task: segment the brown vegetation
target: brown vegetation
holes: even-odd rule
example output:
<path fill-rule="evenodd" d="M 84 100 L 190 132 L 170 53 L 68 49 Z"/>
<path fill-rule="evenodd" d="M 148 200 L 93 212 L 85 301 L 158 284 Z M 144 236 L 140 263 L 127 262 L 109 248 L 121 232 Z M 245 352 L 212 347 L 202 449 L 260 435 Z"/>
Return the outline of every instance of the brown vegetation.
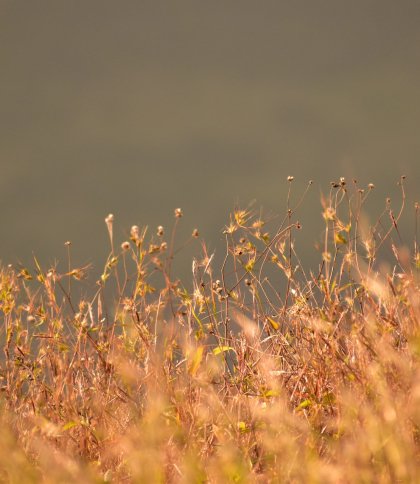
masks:
<path fill-rule="evenodd" d="M 359 482 L 415 482 L 419 463 L 420 387 L 420 259 L 416 239 L 413 249 L 400 247 L 399 223 L 405 198 L 402 178 L 402 209 L 394 213 L 389 200 L 377 224 L 366 226 L 362 214 L 373 184 L 364 191 L 342 179 L 332 185 L 329 195 L 322 199 L 325 234 L 320 249 L 321 261 L 316 272 L 304 271 L 293 244 L 301 227 L 288 197 L 285 219 L 274 228 L 248 210 L 236 210 L 225 230 L 226 255 L 218 269 L 204 244 L 202 259 L 193 261 L 193 282 L 189 288 L 171 276 L 177 225 L 182 222 L 182 210 L 176 209 L 174 227 L 167 240 L 163 226 L 149 239 L 145 229 L 133 225 L 130 241 L 114 244 L 113 215 L 106 218 L 112 250 L 92 296 L 76 296 L 88 269 L 72 267 L 69 248 L 68 270 L 62 274 L 55 268 L 44 270 L 36 261 L 36 269 L 3 267 L 0 276 L 0 315 L 4 356 L 0 364 L 1 394 L 0 472 L 5 482 Z M 191 239 L 200 238 L 196 229 Z"/>

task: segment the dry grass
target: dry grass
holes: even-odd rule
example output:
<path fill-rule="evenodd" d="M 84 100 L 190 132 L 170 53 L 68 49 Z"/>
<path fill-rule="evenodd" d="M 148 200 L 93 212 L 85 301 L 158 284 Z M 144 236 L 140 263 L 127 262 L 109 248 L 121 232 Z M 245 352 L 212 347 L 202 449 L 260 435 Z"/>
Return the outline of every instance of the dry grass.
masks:
<path fill-rule="evenodd" d="M 420 259 L 416 240 L 413 249 L 399 247 L 399 223 L 405 198 L 402 179 L 402 210 L 393 212 L 389 201 L 376 225 L 364 226 L 362 215 L 372 186 L 365 191 L 340 179 L 322 201 L 324 234 L 320 247 L 321 261 L 316 273 L 304 271 L 295 252 L 295 237 L 299 238 L 298 207 L 290 207 L 290 189 L 284 220 L 275 227 L 246 210 L 236 210 L 224 232 L 227 255 L 218 269 L 203 243 L 203 260 L 194 260 L 192 286 L 188 288 L 171 276 L 178 224 L 183 212 L 176 210 L 174 228 L 168 239 L 162 226 L 149 238 L 144 229 L 132 227 L 130 242 L 114 244 L 112 215 L 106 218 L 112 249 L 101 278 L 91 296 L 79 296 L 87 268 L 73 268 L 70 255 L 66 274 L 55 269 L 2 268 L 0 278 L 0 314 L 4 356 L 1 362 L 1 392 L 0 475 L 5 482 L 341 482 L 414 482 L 418 479 L 420 406 L 420 288 L 419 283 Z"/>

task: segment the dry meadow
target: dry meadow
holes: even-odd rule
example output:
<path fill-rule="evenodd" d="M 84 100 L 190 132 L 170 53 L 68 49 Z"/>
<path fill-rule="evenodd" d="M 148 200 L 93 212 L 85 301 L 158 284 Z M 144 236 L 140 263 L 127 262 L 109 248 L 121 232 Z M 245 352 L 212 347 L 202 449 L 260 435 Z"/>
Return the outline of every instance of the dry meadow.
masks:
<path fill-rule="evenodd" d="M 191 243 L 200 248 L 201 257 L 191 258 L 191 280 L 181 281 L 174 274 L 173 261 L 182 245 L 177 238 L 183 210 L 175 209 L 173 227 L 152 229 L 133 225 L 129 240 L 117 240 L 112 214 L 104 219 L 110 242 L 110 252 L 98 281 L 92 280 L 90 267 L 73 266 L 71 243 L 67 243 L 68 259 L 55 267 L 42 267 L 35 257 L 33 267 L 2 266 L 0 276 L 0 311 L 2 356 L 0 362 L 1 407 L 0 478 L 4 482 L 88 483 L 93 482 L 185 483 L 266 482 L 327 483 L 418 483 L 420 435 L 420 256 L 417 238 L 419 206 L 405 206 L 404 177 L 400 179 L 401 199 L 397 207 L 387 199 L 380 217 L 368 224 L 369 200 L 375 196 L 374 186 L 361 187 L 354 181 L 338 180 L 321 199 L 319 225 L 321 234 L 308 234 L 299 222 L 299 213 L 305 208 L 305 192 L 297 204 L 290 203 L 294 177 L 289 177 L 285 213 L 268 221 L 253 209 L 236 209 L 224 229 L 225 252 L 218 262 L 195 229 L 183 250 L 188 251 Z M 302 237 L 318 242 L 319 262 L 314 269 L 303 267 L 295 243 Z M 400 217 L 408 211 L 414 237 L 407 246 L 401 242 Z"/>

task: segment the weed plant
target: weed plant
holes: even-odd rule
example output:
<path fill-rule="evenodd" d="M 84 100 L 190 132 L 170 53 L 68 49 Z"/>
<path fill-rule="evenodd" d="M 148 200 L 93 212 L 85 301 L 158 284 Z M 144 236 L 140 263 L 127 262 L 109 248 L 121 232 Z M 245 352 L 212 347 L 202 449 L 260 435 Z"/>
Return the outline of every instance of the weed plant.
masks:
<path fill-rule="evenodd" d="M 90 295 L 83 294 L 89 267 L 73 267 L 69 242 L 67 269 L 42 268 L 35 258 L 35 270 L 22 267 L 2 267 L 0 277 L 1 339 L 4 355 L 0 363 L 1 393 L 0 475 L 3 482 L 141 482 L 207 482 L 402 483 L 418 481 L 420 433 L 420 259 L 417 238 L 418 205 L 414 206 L 416 235 L 412 247 L 404 247 L 400 240 L 400 222 L 405 202 L 404 178 L 400 180 L 402 207 L 394 211 L 389 199 L 376 223 L 368 225 L 364 213 L 373 188 L 372 183 L 364 190 L 342 178 L 332 184 L 328 195 L 322 197 L 323 238 L 319 244 L 320 260 L 317 271 L 305 270 L 295 249 L 295 240 L 305 233 L 297 218 L 305 195 L 295 207 L 289 200 L 294 178 L 289 176 L 286 212 L 282 221 L 268 221 L 251 210 L 236 209 L 223 233 L 227 250 L 219 267 L 195 229 L 190 240 L 202 246 L 202 256 L 192 260 L 192 280 L 185 285 L 173 276 L 172 263 L 177 251 L 177 227 L 182 221 L 182 210 L 175 210 L 174 227 L 167 233 L 162 226 L 149 236 L 146 228 L 132 226 L 130 241 L 115 241 L 112 214 L 105 219 L 111 247 L 103 272 Z"/>

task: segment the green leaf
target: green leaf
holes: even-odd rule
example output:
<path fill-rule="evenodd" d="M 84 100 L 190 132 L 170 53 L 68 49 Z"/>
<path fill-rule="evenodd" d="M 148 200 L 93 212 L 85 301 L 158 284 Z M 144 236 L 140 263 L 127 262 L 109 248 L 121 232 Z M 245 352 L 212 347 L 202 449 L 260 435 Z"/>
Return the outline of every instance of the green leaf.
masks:
<path fill-rule="evenodd" d="M 224 352 L 232 350 L 233 351 L 235 351 L 234 348 L 227 346 L 220 346 L 218 347 L 213 349 L 213 353 L 214 355 L 218 355 Z"/>
<path fill-rule="evenodd" d="M 192 355 L 189 366 L 188 367 L 188 373 L 193 376 L 196 374 L 201 363 L 203 356 L 204 346 L 198 346 L 197 348 Z"/>
<path fill-rule="evenodd" d="M 294 409 L 298 411 L 311 406 L 312 405 L 312 401 L 308 399 L 307 399 L 303 401 Z"/>
<path fill-rule="evenodd" d="M 270 317 L 267 316 L 267 319 L 271 326 L 274 330 L 278 330 L 280 326 L 280 324 L 276 321 Z"/>
<path fill-rule="evenodd" d="M 338 232 L 335 235 L 335 242 L 338 244 L 347 244 L 347 240 L 345 236 L 342 233 Z"/>
<path fill-rule="evenodd" d="M 277 390 L 268 390 L 263 393 L 263 396 L 267 398 L 274 397 L 276 397 L 280 395 L 280 392 Z"/>
<path fill-rule="evenodd" d="M 255 259 L 250 259 L 245 266 L 246 271 L 251 272 L 252 272 L 253 269 L 255 264 Z"/>
<path fill-rule="evenodd" d="M 79 425 L 79 422 L 71 421 L 70 421 L 63 425 L 62 430 L 65 431 L 66 431 Z"/>
<path fill-rule="evenodd" d="M 238 426 L 238 430 L 241 432 L 245 432 L 247 431 L 247 427 L 245 422 L 243 421 L 239 421 L 237 425 Z"/>

